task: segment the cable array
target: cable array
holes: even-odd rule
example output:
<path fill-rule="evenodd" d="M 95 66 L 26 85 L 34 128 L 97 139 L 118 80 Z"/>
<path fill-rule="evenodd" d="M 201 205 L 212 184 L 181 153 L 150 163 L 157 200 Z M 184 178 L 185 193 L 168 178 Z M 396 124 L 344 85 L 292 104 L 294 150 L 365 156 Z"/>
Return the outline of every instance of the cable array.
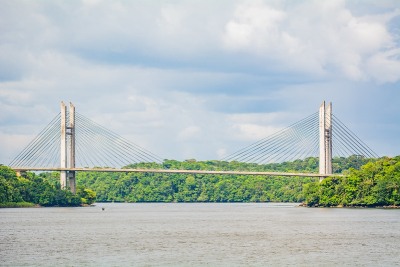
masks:
<path fill-rule="evenodd" d="M 19 153 L 9 165 L 13 167 L 52 167 L 60 165 L 60 131 L 61 123 L 60 112 L 23 150 Z"/>
<path fill-rule="evenodd" d="M 304 159 L 308 157 L 319 157 L 319 113 L 317 112 L 294 124 L 242 149 L 222 159 L 226 161 L 234 161 L 263 164 L 268 163 L 277 163 L 299 159 Z M 371 149 L 334 115 L 332 115 L 332 152 L 334 157 L 348 157 L 352 155 L 358 155 L 367 158 L 376 158 L 379 156 Z"/>
<path fill-rule="evenodd" d="M 332 138 L 333 156 L 340 156 L 347 157 L 353 155 L 358 155 L 362 156 L 366 158 L 378 158 L 379 156 L 371 149 L 355 134 L 343 123 L 334 115 L 332 113 L 332 123 L 333 127 L 332 134 Z"/>
<path fill-rule="evenodd" d="M 317 155 L 319 142 L 318 139 L 318 120 L 319 122 L 318 112 L 317 112 L 309 116 L 272 135 L 267 137 L 224 158 L 225 161 L 234 161 L 258 163 L 260 164 L 267 163 L 290 161 L 297 159 L 300 159 Z"/>
<path fill-rule="evenodd" d="M 87 167 L 122 167 L 132 163 L 147 162 L 162 162 L 162 159 L 158 156 L 147 150 L 131 142 L 117 134 L 109 130 L 97 123 L 87 118 L 80 113 L 76 113 L 76 166 Z"/>
<path fill-rule="evenodd" d="M 148 162 L 162 162 L 161 158 L 147 150 L 133 143 L 77 112 L 75 112 L 75 167 L 108 167 L 119 168 L 133 163 Z M 318 157 L 319 151 L 319 113 L 317 112 L 287 127 L 222 159 L 226 161 L 236 161 L 259 164 L 290 161 L 312 157 Z M 61 119 L 61 112 L 16 156 L 16 157 L 9 165 L 13 167 L 60 167 Z M 336 116 L 332 115 L 332 144 L 333 156 L 346 157 L 353 155 L 357 155 L 369 158 L 375 158 L 379 156 L 363 142 L 345 125 Z M 71 143 L 71 135 L 67 135 L 67 149 Z M 69 111 L 66 116 L 69 118 Z"/>
<path fill-rule="evenodd" d="M 108 167 L 119 168 L 133 163 L 148 162 L 162 162 L 161 158 L 145 149 L 133 143 L 78 113 L 75 114 L 75 167 Z M 61 121 L 61 112 L 21 151 L 9 165 L 12 167 L 60 167 Z M 70 154 L 71 135 L 67 135 L 67 153 Z M 69 119 L 69 111 L 65 116 Z"/>

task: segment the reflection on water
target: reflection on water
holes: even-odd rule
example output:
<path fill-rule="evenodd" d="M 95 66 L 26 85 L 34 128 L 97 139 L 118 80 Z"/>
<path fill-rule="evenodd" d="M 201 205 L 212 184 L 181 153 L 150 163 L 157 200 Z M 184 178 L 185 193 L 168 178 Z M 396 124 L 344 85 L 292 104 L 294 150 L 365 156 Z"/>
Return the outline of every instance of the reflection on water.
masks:
<path fill-rule="evenodd" d="M 159 204 L 126 204 L 98 203 L 95 207 L 79 208 L 50 208 L 0 209 L 0 266 L 201 266 L 205 265 L 214 266 L 349 266 L 396 266 L 400 264 L 400 210 L 366 209 L 318 209 L 302 208 L 292 204 L 261 203 L 229 204 L 204 203 L 188 204 L 175 203 Z"/>

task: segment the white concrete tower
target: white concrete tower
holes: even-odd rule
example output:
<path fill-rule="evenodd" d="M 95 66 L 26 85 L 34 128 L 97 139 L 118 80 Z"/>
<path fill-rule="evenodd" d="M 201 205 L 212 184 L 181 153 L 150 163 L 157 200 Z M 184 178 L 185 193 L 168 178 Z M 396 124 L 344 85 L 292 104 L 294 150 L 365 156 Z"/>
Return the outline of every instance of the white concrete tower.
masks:
<path fill-rule="evenodd" d="M 327 106 L 324 100 L 320 107 L 319 114 L 319 130 L 320 140 L 319 138 L 320 143 L 319 147 L 320 151 L 319 162 L 319 174 L 332 174 L 332 105 L 331 101 Z"/>
<path fill-rule="evenodd" d="M 60 167 L 63 168 L 67 168 L 67 143 L 66 122 L 66 106 L 62 101 L 61 103 L 61 128 L 60 135 L 61 133 L 60 154 Z M 65 189 L 67 186 L 67 171 L 60 171 L 60 181 L 61 189 Z"/>
<path fill-rule="evenodd" d="M 70 137 L 70 145 L 69 150 L 70 154 L 69 161 L 69 168 L 75 168 L 75 109 L 74 105 L 70 102 L 69 111 L 69 127 L 66 128 L 69 130 L 68 134 Z M 68 171 L 69 187 L 72 193 L 76 194 L 76 184 L 75 171 Z"/>
<path fill-rule="evenodd" d="M 67 108 L 65 104 L 61 101 L 61 128 L 60 135 L 61 133 L 60 160 L 60 167 L 64 169 L 71 169 L 75 168 L 75 109 L 74 105 L 70 102 L 69 109 L 69 120 L 67 120 Z M 76 192 L 76 188 L 75 171 L 67 170 L 61 170 L 60 173 L 60 181 L 61 189 L 65 189 L 69 188 L 74 194 Z M 67 137 L 69 135 L 69 143 Z M 67 156 L 69 151 L 69 157 Z"/>

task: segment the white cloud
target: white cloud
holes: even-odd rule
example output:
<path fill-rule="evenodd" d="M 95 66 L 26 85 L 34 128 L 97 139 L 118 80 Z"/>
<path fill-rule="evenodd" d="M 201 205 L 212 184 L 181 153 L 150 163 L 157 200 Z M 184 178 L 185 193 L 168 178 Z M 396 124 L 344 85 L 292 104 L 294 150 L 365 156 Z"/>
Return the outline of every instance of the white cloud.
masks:
<path fill-rule="evenodd" d="M 185 140 L 197 138 L 199 137 L 201 132 L 201 128 L 197 126 L 190 126 L 183 129 L 183 130 L 178 133 L 178 138 L 181 140 Z"/>
<path fill-rule="evenodd" d="M 276 132 L 281 129 L 276 127 L 272 127 L 264 126 L 253 124 L 240 124 L 236 125 L 233 125 L 233 129 L 236 130 L 235 135 L 240 139 L 245 140 L 252 141 L 254 142 L 266 137 Z"/>
<path fill-rule="evenodd" d="M 355 104 L 380 102 L 379 111 L 367 111 L 370 117 L 388 107 L 396 114 L 399 94 L 396 90 L 400 79 L 398 29 L 390 23 L 400 15 L 397 2 L 368 2 L 367 7 L 344 1 L 184 1 L 115 1 L 87 0 L 80 2 L 53 1 L 29 2 L 16 0 L 3 3 L 0 13 L 0 134 L 8 136 L 0 142 L 0 147 L 8 147 L 0 152 L 0 161 L 9 156 L 13 140 L 19 144 L 39 131 L 59 112 L 59 100 L 71 101 L 76 104 L 78 112 L 164 157 L 184 159 L 189 157 L 204 158 L 215 158 L 274 132 L 317 110 L 319 104 L 323 99 L 336 101 L 335 106 L 352 112 Z M 372 93 L 375 88 L 380 94 Z"/>
<path fill-rule="evenodd" d="M 218 159 L 221 159 L 227 156 L 228 154 L 225 148 L 219 148 L 221 149 L 217 149 L 216 156 L 217 154 Z"/>
<path fill-rule="evenodd" d="M 234 14 L 234 19 L 230 21 L 226 24 L 226 33 L 224 37 L 224 41 L 226 46 L 231 49 L 238 49 L 255 48 L 261 52 L 266 50 L 264 49 L 272 48 L 278 45 L 276 42 L 280 40 L 280 23 L 284 20 L 286 16 L 285 12 L 270 7 L 259 1 L 249 2 L 238 5 Z"/>
<path fill-rule="evenodd" d="M 181 31 L 185 31 L 185 21 L 187 18 L 187 10 L 186 10 L 181 6 L 169 6 L 165 7 L 161 7 L 161 17 L 158 21 L 158 26 L 162 29 L 168 34 L 174 34 Z"/>
<path fill-rule="evenodd" d="M 34 137 L 34 135 L 18 135 L 14 133 L 1 133 L 0 131 L 0 139 L 1 151 L 0 164 L 6 165 L 8 164 L 23 150 L 27 143 L 29 143 Z"/>
<path fill-rule="evenodd" d="M 266 137 L 279 131 L 286 127 L 293 122 L 293 114 L 285 113 L 274 112 L 270 113 L 262 113 L 254 114 L 250 113 L 246 114 L 242 114 L 228 115 L 227 117 L 231 126 L 230 131 L 230 136 L 238 140 L 252 142 L 254 142 Z"/>
<path fill-rule="evenodd" d="M 335 69 L 350 80 L 364 80 L 375 74 L 366 71 L 364 66 L 366 61 L 385 50 L 393 44 L 393 38 L 389 32 L 386 24 L 389 20 L 397 15 L 397 11 L 384 15 L 375 15 L 357 17 L 347 8 L 345 1 L 318 1 L 295 3 L 291 5 L 284 6 L 262 1 L 251 1 L 238 5 L 232 19 L 226 23 L 223 43 L 228 50 L 245 52 L 249 55 L 263 59 L 267 65 L 272 59 L 278 69 L 284 68 L 289 69 L 293 68 L 297 71 L 311 73 L 315 75 L 324 74 L 333 74 Z"/>
<path fill-rule="evenodd" d="M 389 82 L 394 83 L 400 81 L 400 48 L 396 49 L 393 49 L 385 52 L 379 53 L 373 56 L 368 60 L 367 65 L 368 70 L 371 75 L 373 79 L 380 83 L 385 83 Z"/>

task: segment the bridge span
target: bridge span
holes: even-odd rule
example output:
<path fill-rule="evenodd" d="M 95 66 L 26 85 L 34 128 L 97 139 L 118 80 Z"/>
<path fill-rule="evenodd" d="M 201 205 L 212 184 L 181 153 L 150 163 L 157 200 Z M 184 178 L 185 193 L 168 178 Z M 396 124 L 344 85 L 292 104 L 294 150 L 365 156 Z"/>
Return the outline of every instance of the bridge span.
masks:
<path fill-rule="evenodd" d="M 131 172 L 140 173 L 165 173 L 192 174 L 201 174 L 240 175 L 250 175 L 273 176 L 288 176 L 311 177 L 317 177 L 324 178 L 332 176 L 343 176 L 338 174 L 329 174 L 307 173 L 285 172 L 266 172 L 244 171 L 220 171 L 198 170 L 185 170 L 163 169 L 129 169 L 99 168 L 27 168 L 20 167 L 13 169 L 19 173 L 29 171 L 65 171 L 70 172 L 74 171 L 91 172 L 116 172 L 127 173 Z"/>
<path fill-rule="evenodd" d="M 166 173 L 224 175 L 254 175 L 267 176 L 318 177 L 322 180 L 327 177 L 341 175 L 333 174 L 332 157 L 339 155 L 356 155 L 371 158 L 379 157 L 336 117 L 332 113 L 332 104 L 324 101 L 317 112 L 289 126 L 238 151 L 223 158 L 223 162 L 236 162 L 258 164 L 287 162 L 293 160 L 319 157 L 318 173 L 306 173 L 288 172 L 224 170 L 220 171 L 210 170 L 186 170 L 177 168 L 173 169 L 165 169 L 147 166 L 151 169 L 141 167 L 135 168 L 123 168 L 135 163 L 154 163 L 161 164 L 163 159 L 151 152 L 131 142 L 80 114 L 76 112 L 74 105 L 70 103 L 69 108 L 61 101 L 61 111 L 23 151 L 8 165 L 19 173 L 29 171 L 60 171 L 60 188 L 68 188 L 74 193 L 76 189 L 76 172 Z M 335 147 L 336 155 L 333 154 Z"/>

